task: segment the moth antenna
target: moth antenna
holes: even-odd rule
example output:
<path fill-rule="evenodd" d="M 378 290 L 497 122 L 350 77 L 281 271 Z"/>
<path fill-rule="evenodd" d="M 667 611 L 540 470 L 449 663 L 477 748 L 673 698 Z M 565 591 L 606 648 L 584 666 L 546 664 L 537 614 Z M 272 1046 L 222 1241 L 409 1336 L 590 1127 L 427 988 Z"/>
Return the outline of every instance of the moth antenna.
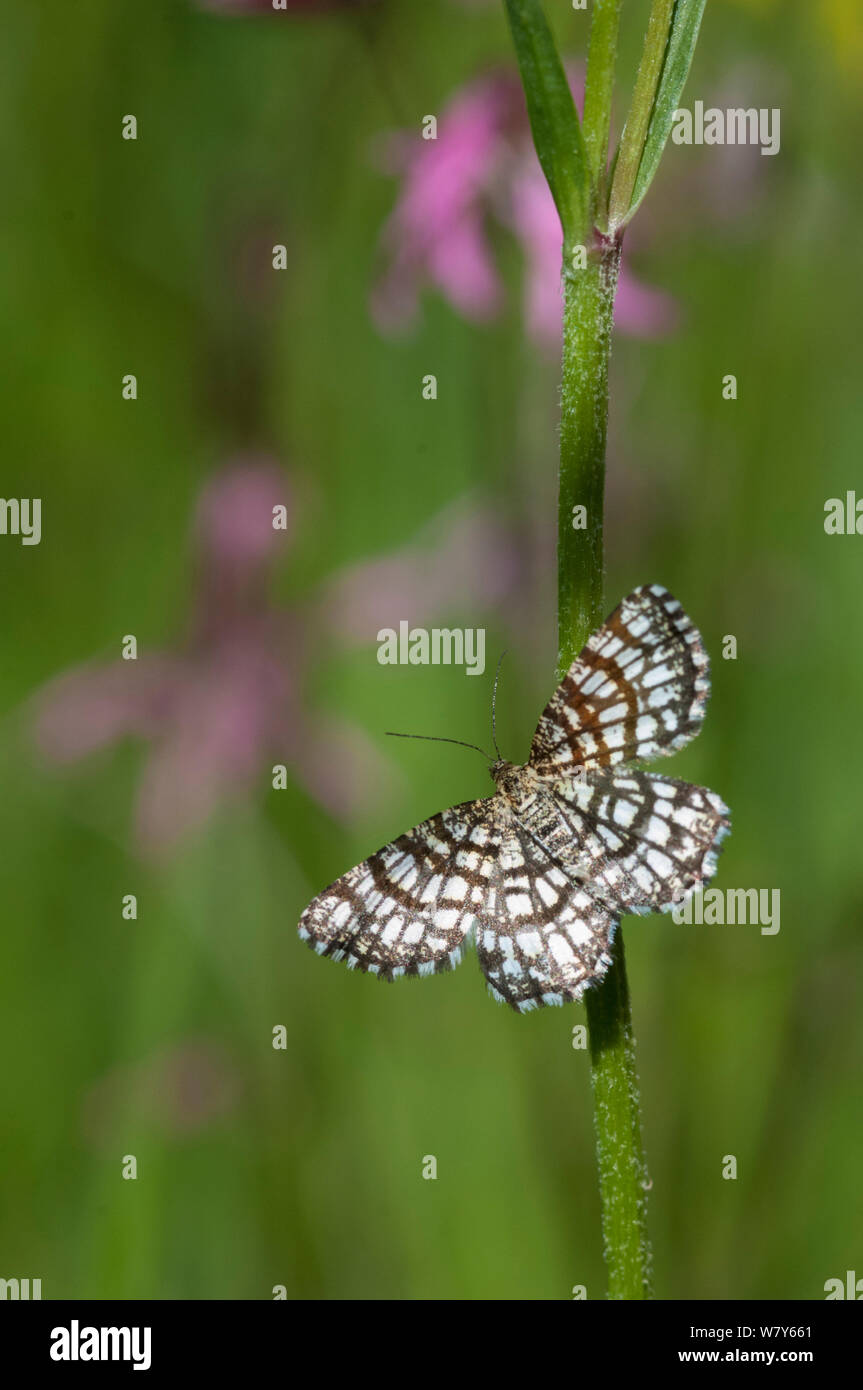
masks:
<path fill-rule="evenodd" d="M 498 760 L 502 760 L 496 737 L 496 703 L 499 677 L 502 662 L 506 652 L 506 648 L 501 654 L 498 661 L 495 675 L 493 691 L 492 712 L 492 725 L 493 741 Z"/>
<path fill-rule="evenodd" d="M 433 736 L 403 733 L 392 731 L 385 731 L 386 736 L 425 740 L 426 741 L 441 741 L 472 749 L 479 752 L 491 764 L 495 761 L 482 749 L 479 746 L 459 740 L 440 736 Z"/>

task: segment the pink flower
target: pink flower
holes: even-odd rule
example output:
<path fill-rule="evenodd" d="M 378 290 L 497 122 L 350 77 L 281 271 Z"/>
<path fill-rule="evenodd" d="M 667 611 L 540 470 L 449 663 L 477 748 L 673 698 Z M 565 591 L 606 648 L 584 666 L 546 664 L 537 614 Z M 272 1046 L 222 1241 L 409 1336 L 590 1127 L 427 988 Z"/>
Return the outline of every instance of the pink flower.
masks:
<path fill-rule="evenodd" d="M 392 554 L 348 566 L 336 572 L 322 588 L 320 625 L 334 632 L 345 644 L 365 643 L 383 627 L 398 628 L 399 621 L 409 616 L 414 625 L 434 625 L 442 612 L 460 616 L 459 606 L 463 604 L 468 615 L 504 607 L 509 610 L 516 595 L 524 589 L 525 565 L 512 532 L 492 513 L 463 498 L 437 517 L 411 542 Z"/>
<path fill-rule="evenodd" d="M 353 565 L 335 576 L 301 609 L 276 610 L 268 596 L 273 568 L 289 549 L 294 509 L 286 476 L 269 460 L 245 460 L 225 469 L 206 485 L 197 503 L 193 528 L 196 573 L 187 636 L 175 648 L 150 654 L 142 641 L 138 659 L 89 663 L 58 676 L 34 698 L 35 738 L 42 754 L 55 765 L 69 764 L 131 738 L 149 748 L 135 799 L 135 842 L 144 853 L 164 852 L 208 820 L 218 807 L 247 796 L 257 786 L 269 787 L 272 765 L 281 764 L 335 817 L 347 820 L 391 794 L 398 780 L 394 766 L 358 727 L 305 707 L 303 696 L 311 649 L 319 660 L 329 645 L 374 644 L 378 630 L 409 615 L 413 623 L 439 619 L 470 593 L 472 605 L 509 603 L 521 586 L 507 531 L 475 504 L 457 506 L 430 525 L 426 534 L 393 555 Z M 286 529 L 274 528 L 274 508 L 285 508 Z"/>
<path fill-rule="evenodd" d="M 399 137 L 394 161 L 403 178 L 401 193 L 381 238 L 390 263 L 372 295 L 372 313 L 383 332 L 407 326 L 416 318 L 421 288 L 426 283 L 438 288 L 458 312 L 474 322 L 486 321 L 500 310 L 503 294 L 492 251 L 490 231 L 496 223 L 515 233 L 526 256 L 525 317 L 529 333 L 540 343 L 558 348 L 562 329 L 561 255 L 562 234 L 558 215 L 532 146 L 521 87 L 514 77 L 500 72 L 467 85 L 453 99 L 439 118 L 436 140 Z M 617 293 L 616 320 L 622 331 L 643 337 L 667 332 L 677 319 L 674 303 L 665 293 L 641 285 L 624 266 Z"/>
<path fill-rule="evenodd" d="M 423 274 L 468 318 L 488 318 L 500 305 L 500 287 L 487 242 L 482 201 L 485 191 L 491 188 L 502 149 L 502 128 L 512 101 L 512 85 L 508 79 L 495 78 L 471 85 L 454 98 L 440 122 L 436 141 L 405 141 L 396 157 L 405 175 L 401 196 L 383 234 L 383 241 L 392 258 L 390 268 L 374 299 L 377 318 L 386 326 L 415 317 L 420 285 Z"/>
<path fill-rule="evenodd" d="M 136 840 L 143 851 L 156 852 L 172 846 L 184 833 L 203 824 L 219 804 L 245 796 L 273 762 L 284 763 L 333 814 L 348 814 L 352 795 L 370 775 L 387 781 L 364 735 L 327 718 L 306 716 L 301 704 L 301 680 L 306 664 L 306 633 L 300 615 L 275 611 L 267 598 L 273 564 L 289 543 L 290 529 L 275 529 L 273 508 L 292 510 L 287 480 L 274 464 L 262 460 L 238 464 L 214 478 L 200 497 L 194 527 L 197 570 L 190 629 L 185 642 L 175 650 L 80 667 L 55 679 L 36 699 L 36 739 L 43 754 L 57 764 L 73 762 L 130 736 L 151 746 L 138 790 L 135 817 Z"/>

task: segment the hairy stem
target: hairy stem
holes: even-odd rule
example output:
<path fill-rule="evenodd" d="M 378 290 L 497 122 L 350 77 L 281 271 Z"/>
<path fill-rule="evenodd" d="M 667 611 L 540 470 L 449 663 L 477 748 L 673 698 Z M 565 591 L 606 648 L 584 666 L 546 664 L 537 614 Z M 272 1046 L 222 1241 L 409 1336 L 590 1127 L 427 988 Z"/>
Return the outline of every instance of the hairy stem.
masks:
<path fill-rule="evenodd" d="M 590 1041 L 595 1122 L 605 1258 L 608 1272 L 608 1296 L 616 1300 L 643 1300 L 650 1297 L 650 1248 L 647 1233 L 647 1168 L 641 1133 L 640 1104 L 631 1011 L 622 934 L 619 927 L 611 950 L 612 962 L 604 979 L 585 993 Z"/>
<path fill-rule="evenodd" d="M 564 329 L 559 504 L 559 677 L 563 676 L 580 649 L 605 616 L 603 589 L 603 509 L 608 406 L 608 375 L 615 294 L 620 258 L 620 239 L 598 235 L 587 254 L 586 268 L 576 270 L 568 247 L 564 271 Z M 585 994 L 590 1043 L 604 1248 L 611 1299 L 644 1300 L 650 1294 L 650 1252 L 646 1229 L 646 1167 L 641 1136 L 639 1093 L 622 933 L 618 928 L 612 948 L 612 962 L 604 978 Z"/>
<path fill-rule="evenodd" d="M 579 256 L 579 248 L 565 253 L 564 274 L 564 331 L 561 400 L 558 568 L 559 679 L 563 676 L 588 637 L 604 618 L 603 516 L 608 399 L 608 376 L 614 301 L 620 258 L 620 242 L 598 236 L 588 250 L 586 268 L 574 268 L 573 259 Z"/>

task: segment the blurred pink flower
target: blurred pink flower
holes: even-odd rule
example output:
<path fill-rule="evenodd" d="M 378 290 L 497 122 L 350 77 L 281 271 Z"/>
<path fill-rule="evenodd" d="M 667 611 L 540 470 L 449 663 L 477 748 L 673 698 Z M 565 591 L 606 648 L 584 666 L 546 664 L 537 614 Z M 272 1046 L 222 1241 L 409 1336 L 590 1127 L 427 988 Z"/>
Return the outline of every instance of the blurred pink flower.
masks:
<path fill-rule="evenodd" d="M 518 573 L 507 532 L 475 504 L 457 507 L 431 525 L 427 534 L 390 557 L 346 566 L 300 609 L 276 610 L 268 596 L 273 568 L 290 544 L 294 508 L 285 474 L 270 460 L 247 460 L 229 467 L 206 484 L 196 507 L 193 532 L 197 567 L 188 635 L 176 649 L 79 667 L 57 677 L 34 698 L 36 745 L 53 764 L 68 764 L 130 737 L 150 745 L 136 797 L 135 840 L 144 853 L 168 850 L 187 832 L 201 826 L 220 805 L 244 797 L 281 762 L 331 815 L 346 820 L 391 793 L 397 775 L 360 728 L 303 706 L 303 693 L 313 640 L 315 660 L 325 653 L 327 643 L 374 642 L 378 630 L 406 616 L 419 623 L 453 610 L 469 592 L 472 606 L 501 603 L 518 589 Z M 285 507 L 287 529 L 274 528 L 273 508 Z"/>
<path fill-rule="evenodd" d="M 443 612 L 459 615 L 459 604 L 465 604 L 468 615 L 510 605 L 514 595 L 523 588 L 524 564 L 515 537 L 493 513 L 469 499 L 460 500 L 431 521 L 411 542 L 392 554 L 345 566 L 324 584 L 320 599 L 321 623 L 346 643 L 365 642 L 383 627 L 396 627 L 408 614 L 414 625 L 432 625 Z"/>
<path fill-rule="evenodd" d="M 562 330 L 561 250 L 562 234 L 557 211 L 533 149 L 520 83 L 506 72 L 473 81 L 458 92 L 440 116 L 435 140 L 400 135 L 391 143 L 393 171 L 404 176 L 400 195 L 381 237 L 390 263 L 372 293 L 372 314 L 383 332 L 408 326 L 417 315 L 420 292 L 425 282 L 439 289 L 458 312 L 477 323 L 493 317 L 501 308 L 502 292 L 492 249 L 491 228 L 502 225 L 516 234 L 526 256 L 525 320 L 535 341 L 558 348 Z M 677 317 L 675 302 L 664 292 L 642 285 L 623 264 L 616 301 L 616 322 L 623 333 L 655 337 L 672 329 Z M 574 71 L 570 79 L 580 103 L 580 80 Z"/>
<path fill-rule="evenodd" d="M 362 732 L 322 716 L 306 715 L 301 704 L 301 682 L 306 662 L 306 634 L 300 614 L 274 610 L 267 594 L 274 561 L 289 543 L 290 530 L 274 528 L 273 507 L 284 506 L 292 515 L 290 492 L 284 474 L 270 461 L 237 463 L 211 480 L 199 499 L 194 527 L 197 568 L 191 623 L 186 642 L 177 650 L 81 667 L 59 676 L 36 699 L 36 740 L 43 754 L 56 763 L 68 763 L 131 736 L 152 745 L 139 786 L 135 815 L 136 841 L 147 852 L 170 847 L 184 832 L 202 824 L 219 804 L 246 795 L 271 762 L 284 762 L 333 815 L 349 815 L 354 797 L 371 774 L 382 778 L 380 762 Z M 337 760 L 339 776 L 332 776 L 331 761 Z"/>

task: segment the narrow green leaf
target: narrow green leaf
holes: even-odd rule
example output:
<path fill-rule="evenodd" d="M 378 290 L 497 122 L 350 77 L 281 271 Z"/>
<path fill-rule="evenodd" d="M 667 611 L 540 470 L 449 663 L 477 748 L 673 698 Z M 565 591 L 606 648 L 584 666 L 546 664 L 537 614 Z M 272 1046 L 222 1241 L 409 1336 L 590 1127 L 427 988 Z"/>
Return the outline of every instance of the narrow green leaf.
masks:
<path fill-rule="evenodd" d="M 567 243 L 580 243 L 586 236 L 591 200 L 590 179 L 580 122 L 554 39 L 538 0 L 505 0 L 522 80 L 535 148 L 560 216 Z"/>
<path fill-rule="evenodd" d="M 613 231 L 625 224 L 630 210 L 638 171 L 642 160 L 652 112 L 659 87 L 669 38 L 672 30 L 675 0 L 653 0 L 642 54 L 630 108 L 621 138 L 615 172 L 610 191 L 608 213 L 609 228 Z"/>
<path fill-rule="evenodd" d="M 706 0 L 677 0 L 662 73 L 654 105 L 644 150 L 626 218 L 627 222 L 644 197 L 655 175 L 671 130 L 674 112 L 681 98 L 691 64 Z"/>

